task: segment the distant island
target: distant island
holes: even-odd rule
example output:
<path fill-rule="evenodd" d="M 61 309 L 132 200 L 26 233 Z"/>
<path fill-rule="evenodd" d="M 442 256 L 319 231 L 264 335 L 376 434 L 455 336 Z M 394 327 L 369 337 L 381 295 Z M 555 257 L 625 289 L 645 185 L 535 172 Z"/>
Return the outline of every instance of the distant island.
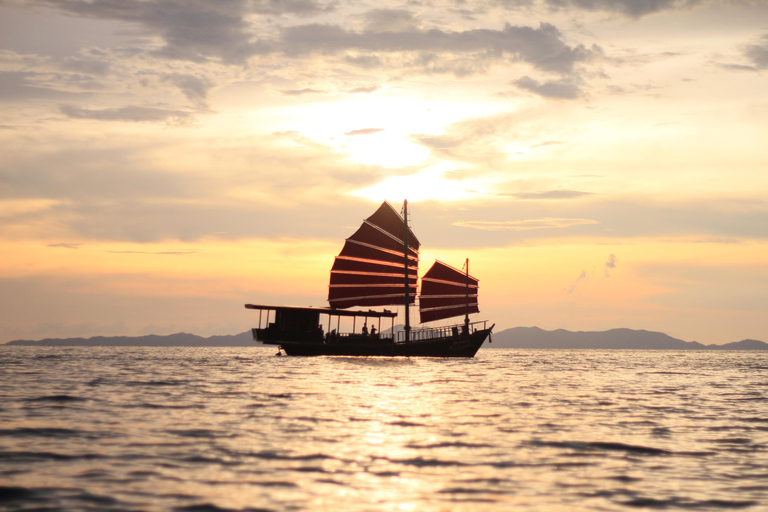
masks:
<path fill-rule="evenodd" d="M 203 337 L 187 333 L 179 333 L 168 335 L 149 335 L 134 337 L 122 336 L 106 337 L 100 336 L 88 338 L 50 338 L 37 341 L 27 340 L 20 340 L 10 341 L 5 345 L 30 346 L 172 346 L 177 347 L 181 346 L 200 347 L 243 347 L 255 345 L 251 331 L 247 331 L 239 334 Z"/>
<path fill-rule="evenodd" d="M 659 332 L 621 328 L 604 331 L 583 331 L 573 332 L 561 329 L 548 331 L 535 327 L 516 327 L 492 334 L 492 344 L 485 343 L 483 347 L 502 348 L 574 349 L 610 349 L 683 350 L 768 350 L 768 344 L 761 341 L 748 339 L 721 345 L 712 344 L 708 345 L 680 340 Z"/>
<path fill-rule="evenodd" d="M 614 329 L 606 331 L 582 331 L 574 332 L 561 329 L 548 331 L 535 327 L 516 327 L 492 334 L 492 343 L 485 341 L 483 348 L 586 349 L 707 350 L 768 350 L 768 343 L 750 339 L 719 345 L 712 344 L 706 345 L 696 342 L 688 342 L 674 338 L 662 333 L 643 330 L 621 329 Z M 37 341 L 27 340 L 17 340 L 9 342 L 5 345 L 24 346 L 147 346 L 240 347 L 263 346 L 253 340 L 251 330 L 239 334 L 203 337 L 187 333 L 130 337 L 125 336 L 80 338 L 50 338 Z"/>

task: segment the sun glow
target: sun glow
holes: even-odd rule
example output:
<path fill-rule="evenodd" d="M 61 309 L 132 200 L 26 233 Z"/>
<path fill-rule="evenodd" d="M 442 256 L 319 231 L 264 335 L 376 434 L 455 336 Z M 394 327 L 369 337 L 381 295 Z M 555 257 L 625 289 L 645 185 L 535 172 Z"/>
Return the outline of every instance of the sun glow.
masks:
<path fill-rule="evenodd" d="M 383 91 L 366 97 L 336 97 L 327 101 L 313 101 L 309 98 L 295 105 L 275 107 L 254 111 L 252 122 L 258 126 L 266 115 L 270 120 L 269 129 L 276 132 L 297 132 L 318 143 L 327 145 L 347 154 L 350 160 L 358 163 L 388 167 L 401 167 L 423 164 L 431 155 L 429 148 L 417 142 L 415 136 L 442 133 L 448 125 L 468 117 L 490 115 L 497 112 L 499 107 L 492 102 L 484 103 L 452 101 L 432 101 L 422 98 L 406 98 L 399 96 L 397 91 Z"/>
<path fill-rule="evenodd" d="M 416 201 L 432 200 L 453 201 L 465 200 L 485 193 L 486 185 L 478 180 L 457 180 L 449 179 L 445 176 L 453 170 L 453 164 L 445 163 L 426 168 L 414 174 L 402 176 L 392 176 L 376 184 L 366 188 L 351 192 L 351 195 L 375 201 L 385 198 L 391 201 L 401 201 L 405 199 Z"/>

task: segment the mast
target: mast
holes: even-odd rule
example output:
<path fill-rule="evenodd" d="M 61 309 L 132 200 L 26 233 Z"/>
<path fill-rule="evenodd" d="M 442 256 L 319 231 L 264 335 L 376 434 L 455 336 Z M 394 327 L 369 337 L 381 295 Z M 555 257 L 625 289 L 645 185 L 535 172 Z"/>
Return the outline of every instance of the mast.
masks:
<path fill-rule="evenodd" d="M 469 322 L 469 261 L 467 257 L 465 265 L 466 265 L 466 277 L 465 296 L 467 311 L 465 315 L 465 326 L 468 332 Z"/>
<path fill-rule="evenodd" d="M 404 233 L 403 235 L 404 247 L 403 251 L 404 255 L 404 287 L 405 295 L 404 293 L 405 319 L 405 325 L 404 329 L 405 333 L 405 343 L 409 342 L 410 327 L 409 314 L 409 295 L 410 289 L 409 284 L 408 251 L 408 234 L 409 230 L 408 226 L 407 199 L 404 202 L 403 210 L 404 216 Z"/>

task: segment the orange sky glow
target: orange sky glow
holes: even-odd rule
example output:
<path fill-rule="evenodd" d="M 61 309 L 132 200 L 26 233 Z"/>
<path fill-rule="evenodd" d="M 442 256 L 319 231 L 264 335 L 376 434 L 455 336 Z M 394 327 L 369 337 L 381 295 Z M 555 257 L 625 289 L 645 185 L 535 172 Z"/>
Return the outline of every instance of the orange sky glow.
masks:
<path fill-rule="evenodd" d="M 480 279 L 480 318 L 497 324 L 495 330 L 534 325 L 545 329 L 600 330 L 621 327 L 659 331 L 690 342 L 725 343 L 748 338 L 768 341 L 768 14 L 768 3 L 754 1 L 500 0 L 429 2 L 270 1 L 234 2 L 28 0 L 0 4 L 0 341 L 53 337 L 190 333 L 208 335 L 246 332 L 255 320 L 243 303 L 326 306 L 329 269 L 345 238 L 386 199 L 398 209 L 407 197 L 413 230 L 422 242 L 420 275 L 436 258 L 458 268 L 469 257 L 473 275 Z"/>

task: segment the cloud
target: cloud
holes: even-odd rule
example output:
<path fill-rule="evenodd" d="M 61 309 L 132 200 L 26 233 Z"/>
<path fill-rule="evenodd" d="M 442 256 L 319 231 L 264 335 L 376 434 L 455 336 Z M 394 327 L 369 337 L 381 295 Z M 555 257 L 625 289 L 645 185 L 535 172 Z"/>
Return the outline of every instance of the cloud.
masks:
<path fill-rule="evenodd" d="M 376 55 L 347 55 L 344 60 L 350 64 L 367 70 L 379 68 L 384 66 L 384 61 Z"/>
<path fill-rule="evenodd" d="M 532 140 L 541 140 L 543 134 L 547 134 L 551 130 L 538 124 L 538 120 L 546 115 L 546 107 L 542 107 L 488 116 L 463 119 L 447 126 L 441 134 L 411 134 L 411 141 L 426 147 L 436 156 L 445 160 L 460 161 L 487 168 L 491 167 L 501 169 L 507 164 L 510 151 L 509 145 L 511 141 L 527 145 Z"/>
<path fill-rule="evenodd" d="M 761 38 L 760 42 L 753 44 L 746 45 L 744 49 L 744 54 L 752 63 L 754 67 L 759 70 L 768 69 L 768 34 L 764 34 Z"/>
<path fill-rule="evenodd" d="M 45 245 L 48 247 L 57 248 L 77 249 L 84 244 L 78 243 L 54 243 L 50 244 Z"/>
<path fill-rule="evenodd" d="M 292 14 L 302 16 L 309 16 L 332 11 L 336 9 L 335 2 L 324 3 L 313 0 L 255 0 L 251 3 L 253 11 L 260 14 L 279 15 Z"/>
<path fill-rule="evenodd" d="M 424 52 L 436 54 L 480 54 L 499 59 L 505 58 L 514 61 L 525 62 L 540 70 L 565 74 L 571 73 L 577 63 L 590 60 L 598 48 L 588 49 L 582 45 L 568 46 L 556 26 L 543 22 L 538 27 L 506 25 L 502 30 L 474 29 L 463 31 L 444 31 L 439 29 L 421 30 L 415 29 L 381 32 L 366 31 L 358 32 L 349 31 L 337 25 L 325 24 L 313 24 L 284 27 L 280 40 L 271 45 L 270 50 L 296 56 L 318 53 L 339 53 L 351 50 L 378 52 Z"/>
<path fill-rule="evenodd" d="M 583 97 L 584 93 L 574 79 L 568 78 L 540 82 L 528 76 L 524 76 L 519 79 L 512 82 L 512 84 L 523 90 L 525 90 L 546 98 L 555 99 L 577 99 Z"/>
<path fill-rule="evenodd" d="M 351 164 L 333 149 L 291 133 L 270 136 L 220 140 L 204 138 L 184 141 L 174 137 L 158 137 L 159 130 L 133 131 L 130 139 L 114 137 L 114 130 L 97 130 L 86 140 L 73 140 L 65 134 L 47 139 L 44 144 L 20 144 L 28 134 L 9 134 L 17 150 L 0 152 L 0 237 L 43 237 L 47 242 L 96 240 L 144 242 L 172 240 L 198 241 L 207 237 L 228 239 L 249 238 L 338 238 L 338 227 L 369 214 L 366 203 L 346 196 L 346 192 L 379 182 L 387 171 L 379 166 Z"/>
<path fill-rule="evenodd" d="M 537 192 L 507 194 L 517 199 L 529 200 L 546 199 L 571 199 L 593 195 L 591 193 L 572 190 L 550 190 L 552 191 Z"/>
<path fill-rule="evenodd" d="M 756 72 L 768 69 L 768 34 L 764 34 L 757 42 L 740 46 L 741 53 L 743 58 L 750 62 L 750 64 L 724 63 L 714 63 L 721 68 L 736 71 L 741 71 Z"/>
<path fill-rule="evenodd" d="M 152 0 L 136 2 L 128 1 L 96 0 L 85 2 L 77 0 L 42 0 L 40 4 L 82 17 L 122 21 L 140 25 L 151 34 L 159 35 L 165 44 L 152 52 L 158 57 L 203 62 L 214 59 L 230 64 L 242 64 L 255 50 L 256 46 L 251 42 L 252 36 L 246 16 L 250 11 L 248 2 L 237 0 L 210 2 L 202 0 Z M 274 10 L 276 2 L 256 2 L 253 9 Z M 309 2 L 288 1 L 285 5 L 292 5 L 296 9 Z"/>
<path fill-rule="evenodd" d="M 384 131 L 384 129 L 378 128 L 369 128 L 363 129 L 353 130 L 345 133 L 345 135 L 349 136 L 366 135 L 378 133 Z"/>
<path fill-rule="evenodd" d="M 700 3 L 700 0 L 542 0 L 542 3 L 555 10 L 562 10 L 575 8 L 590 11 L 599 11 L 616 13 L 633 18 L 637 18 L 666 10 L 673 10 L 689 8 Z M 526 8 L 536 3 L 535 0 L 496 0 L 496 3 L 508 9 L 515 9 Z"/>
<path fill-rule="evenodd" d="M 373 86 L 363 86 L 351 89 L 345 92 L 349 94 L 371 94 L 380 90 L 382 88 L 377 85 Z"/>
<path fill-rule="evenodd" d="M 288 90 L 281 91 L 281 94 L 287 96 L 300 96 L 310 94 L 323 94 L 327 91 L 325 91 L 309 88 L 300 89 Z"/>
<path fill-rule="evenodd" d="M 191 102 L 201 107 L 207 108 L 206 101 L 209 91 L 214 85 L 212 81 L 205 77 L 200 77 L 189 74 L 173 74 L 165 77 L 165 80 L 175 85 L 187 98 Z"/>
<path fill-rule="evenodd" d="M 586 280 L 588 277 L 586 270 L 582 270 L 577 278 L 569 287 L 565 289 L 566 293 L 572 294 L 575 290 L 578 283 L 583 280 Z"/>
<path fill-rule="evenodd" d="M 454 222 L 452 225 L 487 231 L 523 231 L 541 229 L 561 229 L 581 225 L 598 224 L 598 221 L 589 219 L 546 218 L 540 219 L 532 219 L 516 221 L 462 221 Z"/>
<path fill-rule="evenodd" d="M 106 253 L 123 254 L 136 254 L 159 255 L 166 255 L 181 256 L 198 253 L 199 252 L 195 250 L 185 251 L 124 251 L 110 250 Z"/>
<path fill-rule="evenodd" d="M 414 15 L 410 11 L 403 9 L 375 9 L 367 12 L 364 16 L 367 24 L 366 29 L 372 32 L 394 32 L 406 30 L 414 28 L 416 24 Z"/>
<path fill-rule="evenodd" d="M 187 111 L 152 107 L 130 106 L 117 108 L 95 109 L 86 109 L 70 104 L 60 105 L 60 111 L 69 118 L 78 119 L 88 119 L 104 121 L 145 122 L 170 122 L 176 124 L 184 124 L 192 120 L 194 113 Z"/>
<path fill-rule="evenodd" d="M 65 100 L 70 100 L 85 97 L 87 93 L 75 93 L 52 89 L 41 83 L 36 83 L 35 79 L 45 76 L 40 73 L 30 72 L 19 72 L 15 71 L 5 72 L 0 71 L 0 101 L 11 102 L 40 99 Z"/>
<path fill-rule="evenodd" d="M 564 144 L 566 142 L 560 141 L 545 141 L 531 145 L 531 149 L 535 149 L 541 147 Z"/>
<path fill-rule="evenodd" d="M 212 2 L 201 0 L 152 0 L 119 2 L 112 0 L 37 0 L 36 4 L 52 8 L 82 18 L 120 21 L 129 24 L 135 37 L 131 47 L 121 49 L 122 55 L 138 55 L 203 64 L 246 65 L 252 57 L 266 58 L 279 55 L 300 58 L 308 55 L 341 56 L 345 62 L 366 69 L 387 67 L 433 73 L 451 73 L 460 77 L 486 72 L 489 65 L 505 62 L 526 63 L 541 71 L 566 75 L 574 74 L 576 65 L 591 60 L 600 50 L 597 46 L 569 45 L 555 25 L 542 22 L 538 26 L 506 25 L 500 29 L 477 28 L 464 30 L 451 30 L 440 26 L 420 27 L 413 12 L 405 9 L 372 9 L 362 15 L 362 29 L 357 29 L 360 17 L 346 15 L 339 24 L 327 23 L 292 24 L 281 20 L 266 20 L 263 16 L 314 16 L 336 9 L 337 4 L 303 0 L 284 1 L 272 0 L 253 1 L 235 0 Z M 110 71 L 110 60 L 85 54 L 67 59 L 64 65 L 67 70 L 103 75 Z M 182 90 L 187 95 L 194 90 L 186 87 Z"/>
<path fill-rule="evenodd" d="M 610 271 L 615 268 L 616 268 L 617 263 L 617 259 L 615 255 L 614 254 L 610 254 L 608 260 L 605 264 L 605 277 L 610 277 Z"/>
<path fill-rule="evenodd" d="M 106 60 L 83 56 L 66 57 L 61 66 L 63 70 L 96 75 L 106 75 L 110 70 L 110 62 Z"/>

